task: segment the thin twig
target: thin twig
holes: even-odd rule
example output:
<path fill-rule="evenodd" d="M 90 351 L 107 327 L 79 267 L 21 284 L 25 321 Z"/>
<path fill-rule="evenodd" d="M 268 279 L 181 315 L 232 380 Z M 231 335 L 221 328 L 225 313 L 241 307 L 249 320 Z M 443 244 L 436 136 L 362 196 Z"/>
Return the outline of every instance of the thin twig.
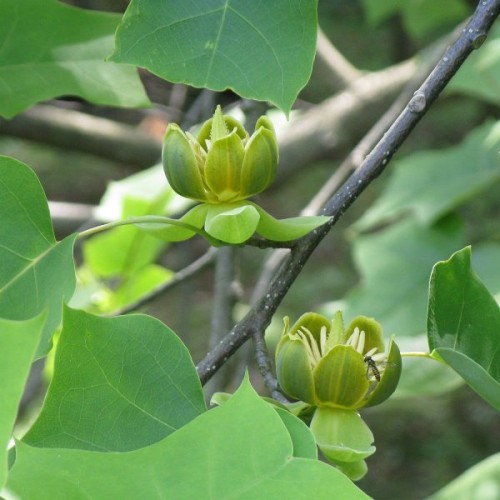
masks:
<path fill-rule="evenodd" d="M 272 365 L 265 340 L 263 331 L 259 330 L 254 333 L 253 337 L 255 349 L 255 355 L 260 372 L 271 395 L 276 401 L 285 404 L 289 403 L 286 397 L 280 392 L 278 382 L 273 373 Z"/>
<path fill-rule="evenodd" d="M 107 314 L 107 316 L 116 316 L 132 312 L 148 304 L 161 295 L 166 293 L 180 284 L 195 276 L 213 263 L 216 253 L 216 249 L 212 247 L 209 250 L 199 258 L 184 268 L 175 273 L 170 280 L 160 285 L 136 301 L 124 307 Z"/>
<path fill-rule="evenodd" d="M 323 213 L 332 217 L 329 222 L 310 233 L 292 250 L 271 282 L 266 292 L 248 313 L 198 365 L 197 369 L 202 383 L 206 382 L 245 341 L 257 332 L 265 330 L 277 308 L 314 250 L 331 228 L 373 180 L 381 174 L 386 167 L 390 159 L 399 148 L 473 50 L 479 47 L 484 41 L 491 26 L 500 13 L 500 0 L 482 0 L 469 23 L 455 42 L 445 53 L 426 80 L 410 100 L 402 112 L 365 160 L 359 169 L 355 171 L 336 194 L 328 202 Z"/>

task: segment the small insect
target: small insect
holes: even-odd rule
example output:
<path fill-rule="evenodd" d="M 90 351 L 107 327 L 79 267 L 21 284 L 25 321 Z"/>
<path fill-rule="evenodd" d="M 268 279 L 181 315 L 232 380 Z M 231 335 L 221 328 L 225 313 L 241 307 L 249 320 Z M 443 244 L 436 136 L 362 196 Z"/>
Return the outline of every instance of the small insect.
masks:
<path fill-rule="evenodd" d="M 367 365 L 367 377 L 369 376 L 370 370 L 374 377 L 379 383 L 381 379 L 381 375 L 379 370 L 375 362 L 371 356 L 367 355 L 364 357 L 364 361 Z"/>

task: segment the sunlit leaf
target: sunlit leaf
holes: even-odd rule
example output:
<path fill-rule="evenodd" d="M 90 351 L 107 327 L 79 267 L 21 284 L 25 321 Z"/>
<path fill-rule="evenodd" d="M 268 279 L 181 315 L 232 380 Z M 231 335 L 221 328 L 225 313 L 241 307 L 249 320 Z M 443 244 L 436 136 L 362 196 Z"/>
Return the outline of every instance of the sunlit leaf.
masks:
<path fill-rule="evenodd" d="M 113 318 L 102 318 L 67 308 L 65 312 L 63 329 L 57 347 L 53 376 L 44 406 L 38 419 L 24 438 L 25 443 L 37 446 L 109 451 L 121 451 L 135 449 L 158 441 L 183 426 L 205 410 L 204 400 L 199 380 L 187 349 L 172 331 L 155 318 L 141 315 L 132 315 Z"/>
<path fill-rule="evenodd" d="M 16 462 L 11 472 L 7 486 L 12 493 L 23 498 L 51 499 L 60 498 L 89 498 L 98 499 L 121 498 L 187 498 L 236 498 L 249 500 L 259 498 L 309 498 L 331 500 L 333 491 L 338 499 L 364 499 L 368 497 L 336 469 L 317 460 L 294 457 L 292 441 L 285 425 L 274 409 L 254 392 L 247 381 L 238 392 L 224 405 L 201 415 L 190 423 L 158 443 L 138 450 L 122 453 L 108 453 L 71 450 L 33 448 L 22 443 L 18 446 Z"/>
<path fill-rule="evenodd" d="M 7 448 L 18 412 L 18 407 L 30 369 L 34 354 L 39 341 L 45 319 L 44 314 L 31 320 L 21 321 L 12 321 L 0 319 L 0 378 L 1 382 L 0 387 L 0 488 L 1 489 L 7 477 Z"/>
<path fill-rule="evenodd" d="M 122 106 L 147 106 L 149 103 L 135 69 L 104 61 L 113 49 L 113 36 L 120 18 L 114 14 L 77 9 L 54 0 L 1 0 L 0 5 L 0 114 L 9 118 L 39 101 L 65 95 L 78 95 L 94 103 Z"/>
<path fill-rule="evenodd" d="M 188 2 L 181 0 L 166 0 L 159 6 L 157 0 L 132 0 L 124 16 L 116 37 L 116 48 L 111 60 L 142 66 L 169 81 L 220 91 L 229 88 L 243 97 L 269 101 L 288 113 L 300 90 L 307 82 L 310 76 L 316 47 L 316 0 L 290 0 L 286 2 L 250 2 L 246 0 L 196 0 Z"/>
<path fill-rule="evenodd" d="M 470 246 L 456 253 L 448 260 L 435 265 L 430 282 L 428 313 L 428 333 L 429 345 L 436 357 L 444 359 L 475 391 L 494 407 L 500 410 L 500 307 L 471 268 L 470 259 Z"/>
<path fill-rule="evenodd" d="M 45 195 L 36 175 L 27 165 L 8 157 L 0 156 L 0 217 L 2 221 L 0 225 L 0 317 L 15 320 L 31 319 L 46 310 L 48 315 L 37 351 L 37 357 L 46 354 L 50 346 L 51 335 L 60 323 L 62 311 L 62 302 L 71 299 L 75 285 L 75 275 L 72 251 L 75 236 L 70 236 L 59 243 L 55 240 Z"/>

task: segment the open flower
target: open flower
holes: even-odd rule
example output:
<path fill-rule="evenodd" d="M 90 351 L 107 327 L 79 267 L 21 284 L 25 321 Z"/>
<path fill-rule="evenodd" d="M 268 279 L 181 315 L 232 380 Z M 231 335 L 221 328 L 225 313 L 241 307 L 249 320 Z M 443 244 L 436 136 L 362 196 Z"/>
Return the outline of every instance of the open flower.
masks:
<path fill-rule="evenodd" d="M 331 321 L 317 313 L 306 313 L 291 327 L 285 317 L 285 329 L 276 350 L 276 370 L 279 383 L 283 391 L 289 396 L 307 403 L 315 408 L 311 423 L 311 430 L 322 453 L 353 480 L 359 479 L 368 471 L 364 459 L 375 452 L 372 433 L 357 411 L 361 408 L 378 404 L 387 399 L 395 390 L 401 374 L 401 355 L 395 342 L 391 339 L 388 351 L 385 353 L 381 327 L 375 320 L 362 316 L 355 318 L 348 327 L 344 330 L 342 316 L 339 311 Z"/>
<path fill-rule="evenodd" d="M 162 156 L 164 171 L 172 189 L 182 196 L 201 202 L 177 220 L 158 217 L 150 223 L 142 224 L 140 228 L 169 242 L 186 240 L 199 233 L 214 245 L 244 243 L 256 233 L 267 240 L 278 241 L 291 241 L 301 237 L 330 220 L 327 216 L 306 216 L 277 220 L 256 204 L 246 199 L 267 188 L 275 178 L 278 161 L 278 147 L 273 127 L 267 116 L 262 116 L 257 120 L 254 133 L 250 136 L 236 119 L 222 114 L 222 110 L 218 105 L 213 117 L 203 124 L 197 138 L 173 123 L 168 125 L 164 140 Z"/>
<path fill-rule="evenodd" d="M 165 174 L 172 188 L 180 195 L 194 200 L 212 203 L 230 203 L 242 200 L 261 192 L 268 187 L 275 178 L 278 161 L 278 148 L 273 126 L 266 116 L 261 116 L 256 123 L 255 131 L 250 138 L 241 124 L 234 118 L 223 115 L 219 105 L 213 117 L 205 122 L 196 139 L 189 132 L 184 133 L 177 124 L 169 124 L 165 135 L 162 155 Z"/>
<path fill-rule="evenodd" d="M 315 313 L 305 313 L 290 329 L 287 318 L 285 318 L 285 329 L 276 351 L 276 367 L 278 380 L 283 391 L 290 396 L 315 406 L 348 409 L 356 409 L 381 403 L 391 395 L 397 385 L 401 371 L 401 358 L 397 345 L 391 340 L 388 352 L 384 352 L 384 346 L 380 324 L 372 319 L 362 316 L 356 317 L 345 331 L 340 313 L 330 322 L 327 318 Z"/>

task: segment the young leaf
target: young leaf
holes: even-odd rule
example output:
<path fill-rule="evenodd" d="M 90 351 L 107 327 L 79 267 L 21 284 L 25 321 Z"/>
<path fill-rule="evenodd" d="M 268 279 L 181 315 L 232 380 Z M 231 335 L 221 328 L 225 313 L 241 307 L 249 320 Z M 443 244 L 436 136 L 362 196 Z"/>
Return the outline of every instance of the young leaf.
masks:
<path fill-rule="evenodd" d="M 104 61 L 113 49 L 113 36 L 120 17 L 114 14 L 77 9 L 54 0 L 3 0 L 0 4 L 0 71 L 2 75 L 2 84 L 0 88 L 0 115 L 9 118 L 40 101 L 63 95 L 78 95 L 94 103 L 122 106 L 147 106 L 149 102 L 135 69 Z"/>
<path fill-rule="evenodd" d="M 156 0 L 132 0 L 124 16 L 116 36 L 116 48 L 111 60 L 145 67 L 166 80 L 219 91 L 229 88 L 241 96 L 252 99 L 269 101 L 288 113 L 299 92 L 309 80 L 316 47 L 316 0 L 290 0 L 286 2 L 264 2 L 258 3 L 241 0 L 228 2 L 224 0 L 196 0 L 188 2 L 181 0 L 168 0 L 159 7 Z"/>
<path fill-rule="evenodd" d="M 428 310 L 428 335 L 429 345 L 436 357 L 441 358 L 458 373 L 481 396 L 494 407 L 500 410 L 500 307 L 471 268 L 470 262 L 471 254 L 469 246 L 453 255 L 448 261 L 436 263 L 431 277 Z"/>
<path fill-rule="evenodd" d="M 33 319 L 24 321 L 13 321 L 0 319 L 0 378 L 2 382 L 0 389 L 0 491 L 7 477 L 7 448 L 16 419 L 19 404 L 29 372 L 35 351 L 39 341 L 45 319 L 44 314 Z"/>
<path fill-rule="evenodd" d="M 109 451 L 122 451 L 136 449 L 158 441 L 186 424 L 206 409 L 199 379 L 187 349 L 172 331 L 156 319 L 142 315 L 132 315 L 113 318 L 101 318 L 84 312 L 65 308 L 64 325 L 57 347 L 53 377 L 44 406 L 38 419 L 24 438 L 25 443 L 36 446 Z"/>
<path fill-rule="evenodd" d="M 142 449 L 124 453 L 109 453 L 69 450 L 33 448 L 23 443 L 19 444 L 16 461 L 7 484 L 8 490 L 22 498 L 50 499 L 57 498 L 93 498 L 97 499 L 120 498 L 237 498 L 241 499 L 270 498 L 300 498 L 331 499 L 334 491 L 336 499 L 364 499 L 368 497 L 336 469 L 316 460 L 294 457 L 292 441 L 285 425 L 272 407 L 261 399 L 246 380 L 235 395 L 224 405 L 201 415 L 190 423 L 160 442 Z"/>
<path fill-rule="evenodd" d="M 27 165 L 8 157 L 0 156 L 0 212 L 2 219 L 0 226 L 0 317 L 15 320 L 31 319 L 47 309 L 48 315 L 36 354 L 37 357 L 43 356 L 49 350 L 51 335 L 61 322 L 62 302 L 71 299 L 75 286 L 75 276 L 73 258 L 74 234 L 57 243 L 54 236 L 46 198 L 42 188 L 35 174 Z"/>

